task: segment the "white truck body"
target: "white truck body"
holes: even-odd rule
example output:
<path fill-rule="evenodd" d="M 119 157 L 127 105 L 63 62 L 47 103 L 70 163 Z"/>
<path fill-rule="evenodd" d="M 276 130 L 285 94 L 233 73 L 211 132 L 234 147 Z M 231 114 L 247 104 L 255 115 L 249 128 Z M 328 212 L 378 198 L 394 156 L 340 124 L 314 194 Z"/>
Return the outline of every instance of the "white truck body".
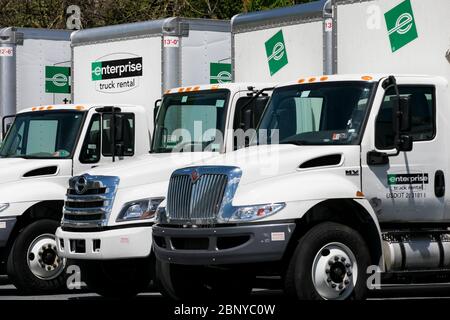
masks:
<path fill-rule="evenodd" d="M 208 285 L 213 291 L 226 289 L 195 275 L 193 265 L 201 275 L 225 267 L 235 278 L 245 272 L 252 277 L 260 271 L 283 276 L 285 292 L 301 299 L 341 300 L 349 298 L 364 299 L 367 289 L 380 288 L 380 282 L 366 282 L 368 276 L 378 271 L 389 281 L 425 281 L 431 284 L 447 274 L 450 265 L 448 193 L 445 188 L 450 170 L 447 133 L 450 70 L 449 31 L 446 14 L 450 9 L 448 1 L 439 0 L 425 3 L 419 0 L 376 1 L 331 1 L 333 10 L 332 39 L 328 44 L 333 44 L 331 65 L 340 75 L 310 75 L 298 77 L 296 81 L 277 86 L 262 118 L 259 130 L 275 130 L 274 140 L 175 171 L 172 175 L 167 199 L 158 210 L 158 220 L 153 229 L 155 254 L 161 265 L 159 274 L 166 289 L 175 298 L 185 297 L 189 290 L 179 275 L 198 281 L 190 283 L 190 287 Z M 226 195 L 218 201 L 200 188 L 214 174 L 222 175 L 227 182 L 218 188 Z M 184 179 L 192 181 L 186 192 L 196 195 L 192 198 L 178 198 L 176 193 Z M 205 213 L 200 209 L 213 203 L 217 209 Z"/>
<path fill-rule="evenodd" d="M 230 25 L 228 21 L 174 18 L 78 31 L 69 39 L 70 32 L 33 30 L 27 29 L 2 29 L 1 56 L 2 92 L 18 92 L 17 103 L 33 106 L 40 100 L 43 105 L 23 110 L 15 120 L 2 148 L 0 161 L 9 167 L 3 172 L 5 179 L 0 218 L 0 244 L 1 264 L 19 289 L 28 292 L 49 292 L 64 285 L 64 260 L 57 258 L 54 233 L 61 218 L 63 202 L 69 177 L 112 162 L 134 158 L 147 154 L 151 148 L 151 135 L 153 131 L 154 107 L 164 91 L 171 88 L 198 82 L 217 83 L 231 80 L 230 55 Z M 45 83 L 36 85 L 34 79 L 44 79 L 44 63 L 51 63 L 52 70 L 46 71 L 46 90 L 61 90 L 61 74 L 49 76 L 64 61 L 73 69 L 73 78 L 67 76 L 65 84 L 74 89 L 64 96 L 78 102 L 65 108 L 57 103 L 56 95 L 41 94 Z M 16 96 L 1 93 L 2 106 L 14 106 L 15 113 Z M 227 74 L 214 74 L 221 69 L 230 70 Z M 17 66 L 17 85 L 12 80 Z M 47 236 L 38 233 L 44 230 Z M 29 101 L 27 94 L 34 99 Z"/>
<path fill-rule="evenodd" d="M 71 60 L 70 39 L 71 31 L 61 30 L 18 28 L 9 27 L 0 29 L 0 103 L 1 107 L 0 116 L 13 115 L 22 110 L 31 106 L 58 104 L 67 103 L 70 99 L 70 68 Z"/>
<path fill-rule="evenodd" d="M 172 88 L 217 82 L 217 77 L 213 77 L 214 65 L 219 64 L 225 68 L 230 68 L 230 25 L 229 21 L 177 18 L 169 18 L 158 20 L 83 30 L 75 32 L 72 37 L 73 71 L 73 100 L 77 103 L 85 102 L 96 103 L 127 103 L 143 105 L 153 117 L 154 102 L 167 90 Z M 230 81 L 231 74 L 219 80 L 225 82 Z M 152 125 L 148 130 L 153 131 Z"/>
<path fill-rule="evenodd" d="M 90 170 L 78 177 L 72 179 L 67 198 L 61 227 L 57 231 L 59 256 L 76 260 L 89 260 L 96 261 L 103 260 L 147 258 L 151 251 L 151 227 L 154 222 L 154 217 L 121 221 L 118 216 L 128 204 L 141 199 L 160 199 L 166 196 L 168 180 L 172 171 L 180 166 L 215 157 L 220 154 L 235 150 L 235 143 L 233 137 L 240 111 L 238 107 L 250 99 L 256 91 L 266 88 L 271 88 L 271 84 L 255 84 L 249 89 L 247 84 L 234 83 L 230 84 L 204 85 L 171 89 L 164 95 L 161 113 L 166 113 L 165 101 L 177 97 L 186 102 L 199 96 L 224 92 L 229 97 L 224 101 L 215 101 L 211 108 L 225 109 L 226 114 L 222 128 L 223 140 L 216 149 L 211 151 L 199 150 L 204 152 L 161 152 L 154 148 L 151 154 L 143 156 L 139 160 Z M 70 196 L 70 190 L 74 188 L 79 178 L 87 180 L 89 185 L 104 184 L 116 191 L 111 196 L 112 206 L 105 206 L 100 209 L 106 212 L 101 221 L 93 221 L 88 218 L 82 219 L 83 211 L 86 215 L 91 209 L 88 205 L 93 204 L 89 194 L 80 193 L 74 197 L 86 203 L 85 210 L 76 210 L 72 207 L 74 198 Z M 191 130 L 190 126 L 194 123 L 193 115 L 186 114 L 181 116 L 182 122 L 181 126 L 174 125 L 173 135 L 178 128 Z M 69 217 L 80 213 L 80 218 L 76 221 L 72 221 Z M 198 134 L 207 134 L 200 127 Z M 201 121 L 201 113 L 195 116 Z M 100 246 L 95 245 L 96 241 L 100 241 Z M 202 125 L 211 120 L 209 117 Z M 169 132 L 166 139 L 173 134 Z M 202 114 L 208 114 L 206 109 Z M 115 180 L 108 184 L 111 179 Z"/>

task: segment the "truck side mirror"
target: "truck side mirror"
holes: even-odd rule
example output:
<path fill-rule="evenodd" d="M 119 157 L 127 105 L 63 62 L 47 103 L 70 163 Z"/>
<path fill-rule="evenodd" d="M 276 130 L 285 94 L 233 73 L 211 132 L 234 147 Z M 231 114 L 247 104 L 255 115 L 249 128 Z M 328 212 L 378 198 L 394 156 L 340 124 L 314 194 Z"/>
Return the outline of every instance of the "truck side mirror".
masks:
<path fill-rule="evenodd" d="M 115 124 L 115 128 L 114 132 L 115 136 L 115 141 L 123 141 L 124 131 L 124 123 L 126 120 L 122 115 L 116 114 L 115 117 L 116 117 L 114 122 Z"/>
<path fill-rule="evenodd" d="M 155 101 L 153 113 L 153 118 L 154 122 L 156 122 L 157 116 L 161 106 L 162 99 L 159 99 Z"/>
<path fill-rule="evenodd" d="M 245 131 L 253 127 L 253 112 L 251 108 L 249 108 L 244 110 L 243 111 L 243 115 L 242 119 L 243 119 L 242 125 L 242 129 Z"/>
<path fill-rule="evenodd" d="M 398 98 L 393 98 L 392 102 L 393 104 L 393 122 L 395 137 L 395 145 L 396 149 L 400 152 L 408 152 L 412 150 L 413 146 L 413 140 L 409 134 L 411 130 L 411 126 L 412 120 L 410 106 L 410 101 L 408 97 L 402 97 Z"/>
<path fill-rule="evenodd" d="M 267 95 L 262 95 L 253 100 L 251 103 L 242 110 L 242 119 L 241 128 L 245 131 L 249 129 L 254 129 L 258 123 L 264 111 L 268 101 L 270 97 Z"/>
<path fill-rule="evenodd" d="M 127 120 L 123 115 L 119 114 L 115 114 L 114 117 L 115 117 L 114 124 L 114 153 L 116 156 L 123 157 L 124 155 L 124 133 L 125 121 L 128 121 Z"/>
<path fill-rule="evenodd" d="M 411 123 L 412 121 L 410 109 L 410 102 L 409 97 L 400 97 L 400 99 L 395 97 L 392 101 L 393 105 L 394 127 L 395 132 L 405 133 L 409 133 L 411 130 Z"/>
<path fill-rule="evenodd" d="M 5 132 L 5 136 L 7 134 L 12 125 L 12 123 L 7 123 L 6 125 Z"/>

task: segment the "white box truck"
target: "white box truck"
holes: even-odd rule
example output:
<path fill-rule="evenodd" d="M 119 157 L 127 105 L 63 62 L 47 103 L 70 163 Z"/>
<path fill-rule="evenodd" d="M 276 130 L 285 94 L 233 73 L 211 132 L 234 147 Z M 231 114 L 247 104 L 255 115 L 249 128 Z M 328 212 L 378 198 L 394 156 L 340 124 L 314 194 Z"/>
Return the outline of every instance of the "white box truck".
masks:
<path fill-rule="evenodd" d="M 0 117 L 15 114 L 23 109 L 37 105 L 70 103 L 70 68 L 71 60 L 70 39 L 71 31 L 65 30 L 58 30 L 8 27 L 0 30 Z"/>
<path fill-rule="evenodd" d="M 155 101 L 160 98 L 163 90 L 195 82 L 217 83 L 230 80 L 230 65 L 220 61 L 230 57 L 230 43 L 229 22 L 221 21 L 170 18 L 161 20 L 78 31 L 72 37 L 73 62 L 72 95 L 77 104 L 66 106 L 54 104 L 56 100 L 42 98 L 43 106 L 35 106 L 40 96 L 21 102 L 32 107 L 19 111 L 0 149 L 1 182 L 0 187 L 0 239 L 1 265 L 15 285 L 22 291 L 29 293 L 53 292 L 66 286 L 65 260 L 57 258 L 54 234 L 61 219 L 63 203 L 69 177 L 85 172 L 94 167 L 120 160 L 136 158 L 149 152 Z M 2 70 L 14 70 L 13 58 L 21 59 L 16 65 L 25 65 L 29 68 L 19 72 L 20 85 L 15 89 L 21 98 L 27 93 L 44 87 L 43 63 L 34 66 L 34 57 L 57 64 L 57 52 L 43 52 L 50 44 L 37 42 L 35 47 L 29 45 L 34 39 L 24 41 L 23 47 L 13 45 L 22 34 L 10 29 L 2 30 Z M 175 120 L 184 113 L 179 110 L 171 116 L 168 126 L 184 125 Z M 39 75 L 43 85 L 33 85 L 34 72 Z M 228 67 L 228 74 L 213 74 L 218 70 L 226 71 Z M 56 88 L 61 82 L 61 76 L 56 76 Z M 219 121 L 211 124 L 218 127 L 223 123 Z M 55 76 L 47 76 L 51 83 Z M 82 99 L 92 103 L 79 103 Z M 11 110 L 15 104 L 8 102 Z M 196 86 L 189 89 L 197 92 Z M 70 47 L 66 51 L 70 58 Z M 253 95 L 253 89 L 246 91 Z"/>
<path fill-rule="evenodd" d="M 280 276 L 286 293 L 297 299 L 339 300 L 364 298 L 369 288 L 376 288 L 385 282 L 430 284 L 448 280 L 450 264 L 449 228 L 450 222 L 448 179 L 450 170 L 448 132 L 450 93 L 449 89 L 450 71 L 449 51 L 450 21 L 447 17 L 450 7 L 449 1 L 389 0 L 349 1 L 334 2 L 333 11 L 336 47 L 334 61 L 338 71 L 356 75 L 310 75 L 276 87 L 256 131 L 269 137 L 264 141 L 259 134 L 255 139 L 259 144 L 204 162 L 175 171 L 170 180 L 167 198 L 157 210 L 157 223 L 153 229 L 153 241 L 157 264 L 157 274 L 168 294 L 175 298 L 231 295 L 235 297 L 249 293 L 256 275 Z M 210 185 L 216 186 L 213 192 L 205 192 Z M 366 75 L 365 70 L 382 73 Z"/>
<path fill-rule="evenodd" d="M 152 149 L 154 153 L 139 163 L 124 164 L 113 168 L 106 167 L 92 170 L 71 180 L 66 201 L 61 227 L 57 231 L 59 256 L 74 260 L 76 264 L 80 265 L 83 277 L 89 288 L 105 296 L 134 295 L 148 285 L 154 258 L 151 248 L 151 230 L 157 205 L 166 197 L 167 187 L 171 172 L 183 163 L 187 165 L 198 159 L 208 159 L 219 153 L 227 153 L 245 145 L 245 137 L 239 142 L 234 139 L 234 130 L 253 128 L 257 123 L 274 84 L 256 84 L 261 80 L 269 82 L 277 77 L 271 77 L 269 72 L 262 74 L 259 69 L 266 71 L 267 57 L 253 54 L 259 45 L 264 50 L 263 36 L 257 46 L 252 44 L 252 38 L 248 37 L 237 43 L 235 35 L 233 49 L 235 63 L 240 56 L 240 68 L 246 68 L 244 73 L 234 75 L 235 85 L 194 86 L 178 88 L 170 91 L 165 95 L 156 125 Z M 323 13 L 323 4 L 317 6 L 295 7 L 297 18 L 293 23 L 299 24 L 298 28 L 287 34 L 294 35 L 300 32 L 309 33 L 310 27 L 303 29 L 303 25 L 310 22 L 308 17 L 314 16 L 311 22 L 319 40 L 320 54 L 315 54 L 309 57 L 309 63 L 315 65 L 310 71 L 321 72 L 323 64 L 322 53 L 322 24 L 319 20 Z M 211 126 L 219 111 L 225 105 L 227 109 L 226 121 L 217 128 L 224 137 L 223 142 L 218 142 L 217 136 L 202 136 Z M 115 194 L 110 194 L 101 207 L 95 208 L 99 203 L 92 198 L 90 192 L 97 192 L 96 187 L 109 185 L 116 190 Z M 199 130 L 200 136 L 183 141 L 175 130 L 183 128 L 193 135 L 195 121 L 203 124 L 204 128 Z M 292 17 L 291 11 L 283 9 L 277 14 L 275 28 L 267 31 L 267 35 L 278 32 L 286 17 Z M 200 153 L 172 152 L 181 150 L 177 146 L 185 142 L 190 149 L 193 143 L 201 151 L 217 151 Z M 80 179 L 89 186 L 84 193 L 76 194 L 77 183 Z M 298 46 L 293 42 L 289 48 L 293 54 L 307 48 L 303 42 Z M 91 220 L 90 212 L 97 210 L 104 212 L 100 220 Z M 297 77 L 301 70 L 296 63 L 294 68 L 290 69 L 291 78 Z M 180 114 L 177 125 L 169 123 L 173 112 Z M 211 80 L 228 76 L 222 72 L 221 77 L 210 68 Z M 89 64 L 85 68 L 84 82 L 90 81 Z M 77 71 L 75 50 L 74 87 L 77 88 Z M 179 106 L 195 105 L 194 110 L 182 109 L 176 111 Z M 216 90 L 222 91 L 228 98 L 218 98 Z M 91 83 L 91 95 L 94 95 L 94 87 Z M 262 28 L 267 28 L 268 24 L 262 23 Z M 79 100 L 75 89 L 75 101 Z M 78 205 L 75 199 L 83 203 Z M 86 61 L 93 61 L 93 56 Z M 72 221 L 75 216 L 79 221 Z M 81 54 L 85 54 L 81 46 Z M 197 70 L 205 70 L 205 66 Z M 249 100 L 253 100 L 251 104 L 247 104 Z"/>

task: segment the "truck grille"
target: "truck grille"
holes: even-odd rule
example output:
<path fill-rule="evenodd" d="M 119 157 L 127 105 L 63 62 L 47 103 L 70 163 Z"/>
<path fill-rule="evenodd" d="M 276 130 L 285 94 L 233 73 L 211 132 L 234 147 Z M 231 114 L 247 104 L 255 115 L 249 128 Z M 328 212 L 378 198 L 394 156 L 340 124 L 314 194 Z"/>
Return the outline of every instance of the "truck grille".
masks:
<path fill-rule="evenodd" d="M 67 190 L 66 199 L 63 211 L 62 227 L 85 228 L 98 228 L 106 225 L 108 217 L 110 213 L 119 181 L 119 177 L 99 176 L 93 176 L 86 174 L 85 175 L 74 177 L 69 181 L 69 189 Z"/>
<path fill-rule="evenodd" d="M 220 170 L 219 167 L 200 167 L 196 168 L 188 168 L 175 171 L 170 179 L 167 200 L 167 215 L 171 222 L 204 224 L 215 223 L 224 204 L 224 198 L 227 192 L 230 180 L 230 176 L 227 174 L 227 170 Z"/>

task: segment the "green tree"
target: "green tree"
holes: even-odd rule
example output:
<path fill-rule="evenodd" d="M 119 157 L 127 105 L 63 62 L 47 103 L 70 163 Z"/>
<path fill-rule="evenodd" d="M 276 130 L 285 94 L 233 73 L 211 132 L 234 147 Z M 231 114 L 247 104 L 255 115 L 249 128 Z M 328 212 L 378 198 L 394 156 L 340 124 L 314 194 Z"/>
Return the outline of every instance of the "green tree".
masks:
<path fill-rule="evenodd" d="M 233 0 L 114 0 L 0 0 L 0 26 L 9 26 L 43 28 L 65 28 L 67 19 L 66 8 L 70 5 L 78 5 L 81 9 L 81 20 L 83 28 L 87 28 L 149 20 L 174 16 L 178 16 L 198 18 L 229 19 L 237 13 L 263 10 L 292 5 L 299 2 L 308 2 L 312 0 L 243 0 L 239 1 Z"/>

